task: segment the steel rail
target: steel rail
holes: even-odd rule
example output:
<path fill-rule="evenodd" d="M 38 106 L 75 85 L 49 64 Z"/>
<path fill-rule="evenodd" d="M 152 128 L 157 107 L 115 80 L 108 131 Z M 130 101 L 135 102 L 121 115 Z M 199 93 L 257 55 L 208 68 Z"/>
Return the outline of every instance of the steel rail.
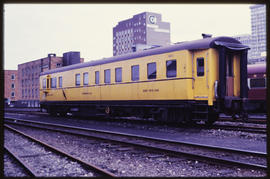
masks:
<path fill-rule="evenodd" d="M 267 122 L 267 117 L 263 118 L 258 118 L 250 117 L 246 120 L 240 119 L 242 118 L 238 119 L 232 119 L 232 117 L 218 117 L 220 118 L 216 121 L 221 121 L 236 122 L 250 123 L 259 124 L 266 124 Z"/>
<path fill-rule="evenodd" d="M 99 130 L 82 128 L 69 126 L 52 124 L 48 123 L 38 122 L 33 122 L 36 123 L 42 124 L 42 127 L 25 125 L 27 126 L 39 128 L 49 130 L 60 132 L 64 132 L 70 134 L 82 136 L 95 138 L 105 140 L 107 140 L 119 143 L 136 146 L 142 148 L 147 148 L 153 150 L 164 152 L 168 153 L 170 155 L 174 155 L 179 157 L 179 155 L 183 156 L 184 155 L 194 159 L 196 159 L 213 163 L 219 163 L 230 165 L 239 166 L 257 169 L 261 169 L 265 170 L 267 167 L 263 165 L 240 162 L 234 160 L 217 158 L 215 157 L 209 157 L 204 155 L 200 155 L 192 153 L 185 152 L 168 149 L 160 147 L 154 147 L 152 146 L 135 143 L 112 139 L 109 139 L 105 137 L 95 136 L 90 136 L 85 134 L 81 134 L 69 131 L 65 131 L 57 129 L 44 128 L 44 125 L 47 125 L 55 127 L 62 127 L 68 129 L 83 130 L 85 131 L 99 133 L 116 135 L 126 137 L 131 137 L 150 140 L 158 142 L 164 142 L 182 145 L 186 145 L 194 147 L 198 147 L 208 149 L 239 153 L 241 154 L 256 155 L 260 157 L 266 157 L 266 153 L 260 152 L 254 152 L 242 150 L 237 150 L 229 148 L 219 148 L 215 146 L 206 145 L 202 145 L 193 143 L 188 143 L 176 141 L 170 141 L 162 139 L 133 135 L 121 133 L 117 133 L 108 131 L 103 131 Z M 32 123 L 32 121 L 31 121 L 27 121 L 25 122 Z M 17 125 L 22 125 L 22 123 L 18 123 Z"/>
<path fill-rule="evenodd" d="M 139 135 L 124 133 L 110 131 L 104 130 L 100 130 L 96 129 L 79 127 L 67 125 L 50 123 L 46 122 L 42 122 L 38 121 L 27 120 L 16 118 L 8 117 L 7 119 L 15 121 L 21 121 L 21 122 L 37 124 L 42 125 L 44 128 L 44 125 L 55 127 L 60 127 L 68 129 L 72 129 L 84 131 L 88 132 L 92 132 L 105 134 L 109 134 L 121 136 L 126 137 L 132 137 L 140 139 L 146 139 L 158 142 L 165 142 L 173 144 L 185 145 L 193 147 L 198 147 L 215 150 L 220 150 L 229 152 L 242 153 L 240 154 L 252 155 L 254 154 L 259 156 L 262 157 L 266 157 L 266 153 L 265 152 L 251 151 L 247 150 L 243 150 L 232 148 L 217 146 L 208 145 L 204 144 L 192 143 L 190 142 L 178 141 L 166 139 L 151 137 Z"/>
<path fill-rule="evenodd" d="M 266 132 L 266 128 L 260 127 L 256 127 L 240 126 L 227 125 L 221 124 L 215 124 L 212 126 L 210 127 L 216 129 L 220 129 L 231 130 L 236 131 L 251 132 L 255 133 L 266 134 L 267 130 Z"/>
<path fill-rule="evenodd" d="M 87 162 L 83 161 L 82 160 L 67 153 L 51 145 L 45 143 L 35 138 L 20 131 L 6 124 L 4 124 L 4 128 L 5 127 L 27 138 L 35 142 L 40 144 L 40 145 L 44 146 L 63 156 L 65 156 L 81 164 L 86 167 L 90 168 L 103 176 L 112 177 L 117 177 L 116 175 L 99 167 Z"/>
<path fill-rule="evenodd" d="M 34 177 L 38 177 L 38 175 L 27 163 L 20 159 L 20 158 L 16 153 L 12 152 L 10 148 L 8 146 L 4 145 L 4 150 L 8 152 L 22 167 L 26 172 L 27 173 L 31 176 Z"/>

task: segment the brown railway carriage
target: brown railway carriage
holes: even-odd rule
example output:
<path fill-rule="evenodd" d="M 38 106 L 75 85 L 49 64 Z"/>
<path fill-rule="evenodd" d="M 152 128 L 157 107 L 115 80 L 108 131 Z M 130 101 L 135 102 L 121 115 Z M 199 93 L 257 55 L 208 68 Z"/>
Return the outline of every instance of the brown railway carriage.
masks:
<path fill-rule="evenodd" d="M 265 113 L 267 111 L 266 98 L 266 80 L 267 82 L 266 73 L 266 63 L 261 63 L 263 64 L 252 64 L 248 65 L 248 88 L 249 86 L 248 95 L 248 111 L 251 112 L 261 112 Z"/>
<path fill-rule="evenodd" d="M 247 53 L 248 47 L 243 45 L 238 41 L 229 37 L 217 37 L 215 38 L 207 38 L 149 50 L 93 61 L 83 63 L 55 69 L 41 73 L 40 78 L 40 100 L 41 108 L 47 109 L 49 113 L 54 114 L 58 113 L 65 114 L 68 112 L 79 113 L 93 113 L 91 114 L 104 113 L 107 115 L 133 115 L 145 117 L 153 117 L 159 120 L 170 121 L 185 121 L 185 122 L 202 120 L 208 123 L 213 123 L 220 112 L 234 112 L 245 111 L 245 103 L 247 96 Z"/>

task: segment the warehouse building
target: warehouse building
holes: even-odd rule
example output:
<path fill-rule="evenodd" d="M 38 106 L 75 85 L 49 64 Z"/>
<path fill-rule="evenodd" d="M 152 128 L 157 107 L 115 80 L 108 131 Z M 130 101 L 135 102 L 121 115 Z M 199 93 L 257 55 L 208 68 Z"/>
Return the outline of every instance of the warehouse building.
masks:
<path fill-rule="evenodd" d="M 4 73 L 4 92 L 5 104 L 10 104 L 8 105 L 15 103 L 19 98 L 19 91 L 18 78 L 18 74 L 17 70 L 5 70 Z"/>
<path fill-rule="evenodd" d="M 56 54 L 48 54 L 48 56 L 47 57 L 36 60 L 21 64 L 18 65 L 18 81 L 19 89 L 18 100 L 17 104 L 22 106 L 31 107 L 39 107 L 39 86 L 40 88 L 39 77 L 40 73 L 51 69 L 60 68 L 60 67 L 84 62 L 84 58 L 80 58 L 80 52 L 68 52 L 63 54 L 63 57 L 57 57 Z"/>

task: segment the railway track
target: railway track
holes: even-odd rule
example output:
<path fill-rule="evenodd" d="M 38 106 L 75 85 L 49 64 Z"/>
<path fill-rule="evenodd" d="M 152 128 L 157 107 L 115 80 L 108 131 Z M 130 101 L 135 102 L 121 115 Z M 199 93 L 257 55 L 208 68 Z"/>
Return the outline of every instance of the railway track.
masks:
<path fill-rule="evenodd" d="M 219 121 L 230 122 L 237 122 L 246 123 L 261 124 L 266 124 L 267 122 L 266 117 L 257 118 L 253 117 L 250 117 L 246 120 L 242 120 L 241 118 L 239 119 L 233 119 L 230 117 L 221 117 L 217 120 Z"/>
<path fill-rule="evenodd" d="M 28 174 L 28 175 L 36 177 L 52 176 L 102 176 L 117 177 L 112 173 L 100 168 L 92 164 L 83 161 L 57 148 L 37 139 L 6 124 L 4 126 L 6 130 L 17 135 L 15 138 L 20 141 L 21 145 L 17 144 L 16 142 L 12 143 L 5 144 L 4 149 L 11 155 L 12 155 L 15 160 L 18 161 Z M 67 170 L 64 166 L 60 168 L 52 163 L 58 160 L 58 163 L 62 163 L 66 165 L 68 164 L 75 168 L 80 168 L 76 171 L 65 171 Z M 32 148 L 35 148 L 35 152 L 31 152 Z M 54 170 L 58 170 L 56 174 L 54 175 Z M 26 153 L 20 152 L 21 151 L 27 152 Z M 19 148 L 21 150 L 15 150 Z M 29 150 L 29 146 L 31 147 Z M 38 162 L 34 161 L 38 160 Z"/>
<path fill-rule="evenodd" d="M 208 129 L 219 129 L 233 131 L 238 131 L 254 133 L 262 134 L 266 134 L 266 126 L 264 127 L 259 127 L 242 125 L 243 124 L 247 124 L 251 123 L 258 124 L 266 124 L 266 120 L 264 119 L 249 119 L 249 121 L 244 121 L 240 119 L 234 119 L 227 117 L 221 117 L 214 125 L 210 126 L 210 128 L 203 125 L 204 124 L 198 124 L 191 127 L 196 127 Z M 140 123 L 141 125 L 142 121 L 144 124 L 155 124 L 159 125 L 158 121 L 154 121 L 150 120 L 151 121 L 146 120 L 140 121 L 142 120 L 122 119 L 123 118 L 119 119 L 118 118 L 116 119 L 110 119 L 113 120 L 125 122 L 136 123 L 134 124 Z M 41 116 L 48 116 L 48 114 L 46 113 L 39 112 L 35 111 L 31 113 L 31 111 L 27 111 L 21 112 L 20 111 L 17 113 L 22 114 L 27 114 Z M 234 122 L 231 124 L 218 124 L 218 122 Z M 236 123 L 241 123 L 241 126 Z M 174 125 L 172 124 L 166 124 L 169 125 Z M 163 123 L 160 124 L 163 125 Z M 103 119 L 98 119 L 101 120 Z"/>
<path fill-rule="evenodd" d="M 5 124 L 21 126 L 30 127 L 34 127 L 38 129 L 48 130 L 53 131 L 93 138 L 97 140 L 104 140 L 124 145 L 132 146 L 135 148 L 141 148 L 146 149 L 151 151 L 155 151 L 169 155 L 177 157 L 182 157 L 184 156 L 191 159 L 196 160 L 202 161 L 207 163 L 211 163 L 218 164 L 223 166 L 249 168 L 256 170 L 266 170 L 266 153 L 257 152 L 240 150 L 229 148 L 223 148 L 215 146 L 205 145 L 175 141 L 171 141 L 137 135 L 126 134 L 100 130 L 90 129 L 61 125 L 51 124 L 53 123 L 36 122 L 14 118 L 5 119 Z"/>
<path fill-rule="evenodd" d="M 5 156 L 10 161 L 12 161 L 12 163 L 16 163 L 16 170 L 17 170 L 19 171 L 19 175 L 16 171 L 16 176 L 19 177 L 33 177 L 35 176 L 35 172 L 31 170 L 31 166 L 30 168 L 27 163 L 22 160 L 13 152 L 12 152 L 10 148 L 6 146 L 4 146 Z M 13 173 L 14 171 L 13 167 L 12 170 L 12 172 L 5 171 L 10 169 L 4 169 L 5 173 L 5 176 L 8 177 L 11 175 L 8 173 Z M 4 162 L 5 164 L 5 161 Z"/>
<path fill-rule="evenodd" d="M 247 126 L 232 125 L 222 124 L 214 124 L 214 125 L 210 127 L 213 129 L 219 129 L 226 130 L 237 131 L 253 133 L 264 134 L 266 134 L 267 130 L 266 129 L 266 125 L 265 127 L 261 127 Z"/>
<path fill-rule="evenodd" d="M 267 121 L 265 115 L 264 115 L 261 117 L 255 117 L 253 116 L 248 118 L 248 120 L 242 120 L 241 118 L 233 119 L 232 117 L 228 116 L 223 116 L 221 115 L 218 120 L 219 121 L 237 122 L 247 123 L 262 124 L 266 124 Z M 5 108 L 5 113 L 9 113 L 24 114 L 35 115 L 44 116 L 48 116 L 49 114 L 45 112 L 41 112 L 39 108 Z M 130 120 L 129 118 L 129 121 L 139 121 L 137 120 Z M 146 122 L 148 120 L 142 120 Z M 149 122 L 153 122 L 152 120 Z"/>

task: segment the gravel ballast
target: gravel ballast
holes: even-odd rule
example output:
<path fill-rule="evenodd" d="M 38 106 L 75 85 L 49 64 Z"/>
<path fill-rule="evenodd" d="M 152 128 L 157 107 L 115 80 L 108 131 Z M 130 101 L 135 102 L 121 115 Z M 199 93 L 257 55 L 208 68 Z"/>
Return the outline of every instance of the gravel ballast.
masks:
<path fill-rule="evenodd" d="M 15 127 L 31 135 L 34 136 L 40 140 L 48 142 L 51 145 L 59 147 L 68 153 L 76 156 L 84 160 L 99 166 L 100 167 L 108 170 L 120 176 L 266 176 L 266 172 L 238 168 L 219 166 L 198 161 L 184 158 L 173 157 L 149 151 L 135 149 L 130 149 L 130 147 L 121 147 L 109 143 L 91 140 L 81 137 L 73 136 L 56 132 L 37 130 L 24 127 Z"/>
<path fill-rule="evenodd" d="M 5 136 L 4 141 L 5 145 L 12 149 L 12 152 L 17 154 L 21 159 L 34 169 L 35 173 L 39 176 L 67 176 L 93 176 L 93 173 L 85 170 L 76 162 L 70 160 L 65 157 L 60 156 L 33 142 L 15 133 L 5 129 Z M 6 171 L 7 176 L 16 176 L 17 174 L 13 175 L 15 170 L 11 173 Z M 6 161 L 4 164 L 5 166 L 9 166 L 10 162 Z"/>

